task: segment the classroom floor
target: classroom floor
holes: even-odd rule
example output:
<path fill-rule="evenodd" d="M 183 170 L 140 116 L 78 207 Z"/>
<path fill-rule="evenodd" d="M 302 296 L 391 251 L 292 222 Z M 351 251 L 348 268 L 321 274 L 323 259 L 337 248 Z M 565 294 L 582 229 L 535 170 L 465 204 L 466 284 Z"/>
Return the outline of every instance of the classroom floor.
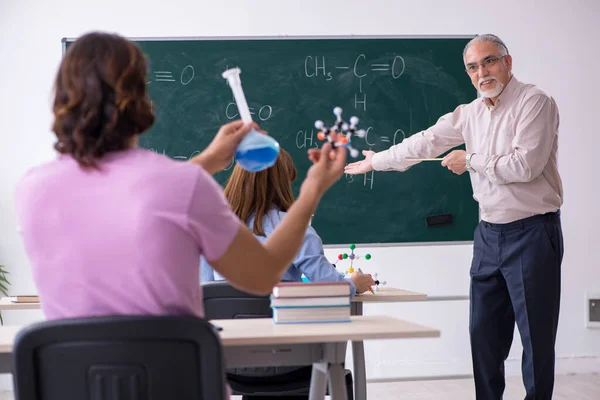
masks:
<path fill-rule="evenodd" d="M 418 400 L 475 400 L 473 381 L 469 379 L 460 380 L 426 381 L 421 381 L 390 383 L 372 383 L 367 386 L 368 398 L 379 400 L 399 400 L 403 399 Z M 553 400 L 600 400 L 600 374 L 582 374 L 580 375 L 561 375 L 556 377 Z M 508 377 L 504 400 L 522 400 L 525 394 L 520 377 Z M 0 392 L 0 400 L 14 400 L 13 392 Z M 235 396 L 231 399 L 239 400 L 240 396 Z"/>
<path fill-rule="evenodd" d="M 393 383 L 387 383 L 367 384 L 368 398 L 380 400 L 399 400 L 403 399 L 418 400 L 475 400 L 473 379 L 461 379 L 459 380 L 431 381 L 417 381 Z M 600 374 L 584 374 L 580 375 L 560 375 L 555 378 L 555 389 L 553 395 L 553 400 L 600 400 Z M 525 391 L 520 377 L 507 377 L 504 400 L 522 400 L 525 396 Z"/>

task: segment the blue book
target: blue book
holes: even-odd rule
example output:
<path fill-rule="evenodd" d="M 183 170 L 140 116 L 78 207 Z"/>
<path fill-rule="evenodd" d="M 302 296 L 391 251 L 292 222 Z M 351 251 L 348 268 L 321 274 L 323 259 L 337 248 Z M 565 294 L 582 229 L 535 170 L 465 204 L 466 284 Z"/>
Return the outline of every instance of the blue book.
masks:
<path fill-rule="evenodd" d="M 350 321 L 350 305 L 344 306 L 322 307 L 273 307 L 273 319 L 275 323 L 315 323 L 348 322 Z"/>
<path fill-rule="evenodd" d="M 299 297 L 277 298 L 272 295 L 270 296 L 271 302 L 271 307 L 311 307 L 309 306 L 317 307 L 340 306 L 350 306 L 350 296 L 322 297 Z"/>

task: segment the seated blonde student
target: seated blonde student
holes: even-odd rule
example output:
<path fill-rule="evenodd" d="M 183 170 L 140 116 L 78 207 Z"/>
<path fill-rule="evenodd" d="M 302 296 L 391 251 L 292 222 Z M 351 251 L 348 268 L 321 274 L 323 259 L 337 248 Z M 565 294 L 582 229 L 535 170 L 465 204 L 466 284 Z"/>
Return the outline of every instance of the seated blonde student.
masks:
<path fill-rule="evenodd" d="M 111 315 L 204 315 L 198 265 L 200 255 L 207 258 L 216 271 L 241 290 L 267 295 L 281 279 L 301 246 L 310 218 L 323 194 L 342 174 L 346 156 L 345 150 L 336 150 L 334 161 L 327 158 L 330 146 L 312 150 L 308 155 L 313 163 L 300 190 L 300 195 L 269 239 L 261 244 L 232 211 L 220 187 L 211 175 L 227 166 L 249 127 L 238 121 L 223 126 L 209 146 L 199 155 L 188 162 L 178 161 L 138 147 L 138 138 L 153 125 L 154 117 L 146 86 L 148 66 L 145 56 L 137 45 L 117 35 L 92 32 L 83 36 L 69 47 L 60 65 L 55 83 L 53 130 L 57 137 L 55 148 L 59 155 L 55 160 L 32 169 L 19 182 L 15 191 L 18 221 L 44 314 L 49 319 Z"/>
<path fill-rule="evenodd" d="M 297 171 L 290 154 L 281 148 L 279 157 L 273 167 L 259 172 L 248 172 L 236 165 L 224 190 L 225 196 L 231 205 L 234 213 L 251 228 L 254 234 L 261 242 L 265 242 L 276 230 L 294 203 L 294 198 L 291 185 L 296 178 Z M 283 277 L 283 280 L 302 281 L 302 273 L 311 281 L 341 281 L 345 279 L 325 257 L 322 242 L 315 229 L 308 225 L 301 248 Z M 367 291 L 374 282 L 370 276 L 356 271 L 347 280 L 351 286 L 352 296 Z M 203 256 L 200 265 L 201 279 L 203 282 L 226 279 L 220 274 L 215 271 Z M 243 267 L 249 268 L 246 262 Z"/>

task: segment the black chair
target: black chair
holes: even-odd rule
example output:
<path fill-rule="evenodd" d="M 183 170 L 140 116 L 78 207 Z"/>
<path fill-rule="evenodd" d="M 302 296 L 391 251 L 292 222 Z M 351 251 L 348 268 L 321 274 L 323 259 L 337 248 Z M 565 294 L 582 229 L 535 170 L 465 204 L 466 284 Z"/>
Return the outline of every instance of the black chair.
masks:
<path fill-rule="evenodd" d="M 300 366 L 296 367 L 239 368 L 226 370 L 227 380 L 234 394 L 246 396 L 277 397 L 292 396 L 308 396 L 310 385 L 312 366 Z M 258 296 L 246 293 L 235 288 L 225 281 L 203 282 L 203 299 L 206 319 L 272 318 L 272 313 L 269 296 Z M 349 400 L 353 400 L 353 380 L 351 371 L 345 370 L 345 377 L 346 385 Z"/>
<path fill-rule="evenodd" d="M 15 396 L 16 400 L 67 400 L 75 399 L 108 400 L 190 399 L 199 400 L 226 399 L 224 363 L 220 339 L 214 327 L 207 321 L 193 317 L 167 316 L 116 316 L 48 321 L 28 326 L 16 336 L 13 351 L 13 365 Z"/>

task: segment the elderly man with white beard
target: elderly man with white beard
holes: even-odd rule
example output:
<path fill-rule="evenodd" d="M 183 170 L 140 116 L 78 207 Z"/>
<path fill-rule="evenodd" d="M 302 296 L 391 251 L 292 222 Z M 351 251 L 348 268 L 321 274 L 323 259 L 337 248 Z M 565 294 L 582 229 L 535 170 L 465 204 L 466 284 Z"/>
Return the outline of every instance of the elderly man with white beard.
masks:
<path fill-rule="evenodd" d="M 477 400 L 501 399 L 505 388 L 504 365 L 512 343 L 515 321 L 519 330 L 523 346 L 522 371 L 527 399 L 551 399 L 554 385 L 555 344 L 559 315 L 563 243 L 560 214 L 563 197 L 562 183 L 557 166 L 559 115 L 557 106 L 553 98 L 534 85 L 520 82 L 512 73 L 512 58 L 503 42 L 495 34 L 478 35 L 468 43 L 463 53 L 466 72 L 481 96 L 470 103 L 458 106 L 454 111 L 443 116 L 431 127 L 382 152 L 362 151 L 366 159 L 347 165 L 346 174 L 361 174 L 371 171 L 405 171 L 416 163 L 415 159 L 436 157 L 461 144 L 465 144 L 466 150 L 454 150 L 445 156 L 441 164 L 458 175 L 469 171 L 475 198 L 479 204 L 481 220 L 475 229 L 473 257 L 470 272 L 470 337 Z"/>

